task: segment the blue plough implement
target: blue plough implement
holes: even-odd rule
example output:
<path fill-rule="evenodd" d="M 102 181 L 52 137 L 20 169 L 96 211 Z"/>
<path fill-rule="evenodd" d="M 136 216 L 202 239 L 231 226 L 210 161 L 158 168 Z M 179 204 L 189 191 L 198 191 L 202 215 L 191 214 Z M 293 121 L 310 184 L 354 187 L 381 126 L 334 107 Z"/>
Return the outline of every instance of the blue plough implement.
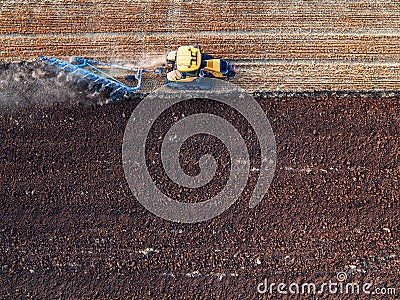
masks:
<path fill-rule="evenodd" d="M 44 56 L 40 56 L 39 60 L 44 62 L 49 65 L 55 67 L 55 73 L 65 72 L 71 76 L 78 78 L 78 82 L 82 80 L 89 82 L 89 88 L 99 92 L 109 90 L 110 92 L 109 96 L 114 101 L 118 100 L 120 97 L 141 89 L 143 73 L 152 73 L 162 76 L 163 68 L 161 67 L 154 70 L 148 70 L 140 68 L 132 68 L 111 64 L 104 63 L 81 57 L 74 57 L 70 63 L 60 59 L 52 57 L 49 58 Z M 99 67 L 106 67 L 116 69 L 120 69 L 131 72 L 131 74 L 124 77 L 125 80 L 137 82 L 135 86 L 129 86 L 104 71 Z"/>

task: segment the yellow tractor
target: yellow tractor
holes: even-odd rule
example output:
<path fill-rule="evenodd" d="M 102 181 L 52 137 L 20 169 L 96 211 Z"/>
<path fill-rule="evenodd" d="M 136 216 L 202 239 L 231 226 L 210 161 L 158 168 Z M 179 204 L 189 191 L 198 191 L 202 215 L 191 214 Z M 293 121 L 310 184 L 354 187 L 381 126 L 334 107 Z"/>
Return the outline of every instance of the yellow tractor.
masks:
<path fill-rule="evenodd" d="M 167 54 L 167 82 L 191 82 L 197 78 L 202 77 L 208 77 L 226 79 L 232 78 L 236 73 L 236 66 L 232 65 L 227 61 L 219 58 L 215 58 L 208 54 L 202 53 L 199 46 L 181 46 L 176 51 L 172 51 Z"/>

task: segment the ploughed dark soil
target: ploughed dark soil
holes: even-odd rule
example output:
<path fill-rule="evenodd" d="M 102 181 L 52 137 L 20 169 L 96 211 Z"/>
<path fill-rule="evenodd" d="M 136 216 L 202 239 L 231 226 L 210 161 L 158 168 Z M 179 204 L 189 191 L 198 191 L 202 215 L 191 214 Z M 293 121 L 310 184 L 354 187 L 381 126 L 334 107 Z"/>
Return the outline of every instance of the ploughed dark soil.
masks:
<path fill-rule="evenodd" d="M 264 200 L 254 209 L 248 209 L 248 197 L 244 195 L 225 213 L 210 221 L 194 224 L 183 224 L 166 221 L 148 212 L 133 196 L 124 177 L 121 154 L 122 140 L 126 123 L 140 99 L 102 106 L 55 102 L 43 107 L 32 104 L 3 112 L 0 116 L 0 299 L 24 298 L 37 299 L 69 298 L 78 299 L 251 299 L 280 297 L 275 288 L 273 294 L 258 294 L 257 285 L 264 281 L 288 284 L 310 282 L 317 284 L 334 281 L 338 272 L 347 272 L 347 282 L 371 283 L 374 287 L 394 287 L 400 295 L 400 208 L 399 204 L 400 156 L 400 101 L 397 95 L 346 93 L 287 94 L 259 95 L 258 100 L 267 115 L 275 133 L 277 146 L 277 166 L 274 179 Z M 326 292 L 319 298 L 348 299 L 367 299 L 371 295 L 330 295 Z M 302 295 L 301 299 L 315 299 L 318 295 Z M 391 299 L 396 296 L 385 295 L 376 299 Z"/>

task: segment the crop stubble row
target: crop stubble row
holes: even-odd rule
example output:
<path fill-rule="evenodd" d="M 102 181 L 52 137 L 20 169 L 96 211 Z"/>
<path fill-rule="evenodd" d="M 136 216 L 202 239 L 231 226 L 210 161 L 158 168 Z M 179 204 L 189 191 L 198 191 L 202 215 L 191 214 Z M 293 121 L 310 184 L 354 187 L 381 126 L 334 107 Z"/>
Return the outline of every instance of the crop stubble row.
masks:
<path fill-rule="evenodd" d="M 76 55 L 99 58 L 123 58 L 134 61 L 147 56 L 162 55 L 168 50 L 182 44 L 199 42 L 206 51 L 232 60 L 240 66 L 241 75 L 235 81 L 249 89 L 259 88 L 295 90 L 310 89 L 388 89 L 397 88 L 400 75 L 398 63 L 400 56 L 400 6 L 388 1 L 288 1 L 284 3 L 272 1 L 136 1 L 49 1 L 39 4 L 35 1 L 20 1 L 14 0 L 0 5 L 0 38 L 1 50 L 0 59 L 7 60 L 15 58 L 31 59 L 41 55 L 51 55 L 61 57 Z M 303 67 L 304 73 L 293 72 L 299 64 Z"/>
<path fill-rule="evenodd" d="M 26 57 L 31 58 L 43 54 L 44 47 L 49 54 L 60 56 L 84 54 L 94 57 L 107 57 L 111 53 L 134 59 L 138 57 L 142 57 L 143 53 L 162 54 L 168 49 L 179 45 L 197 41 L 203 45 L 204 50 L 231 59 L 242 59 L 299 60 L 303 59 L 326 60 L 388 61 L 398 61 L 400 57 L 400 36 L 378 34 L 374 35 L 366 35 L 338 34 L 328 38 L 323 34 L 308 35 L 304 34 L 283 34 L 278 37 L 274 34 L 260 32 L 238 33 L 227 33 L 213 34 L 210 44 L 210 33 L 186 34 L 169 33 L 164 35 L 152 34 L 110 34 L 102 33 L 89 35 L 85 34 L 27 35 L 0 37 L 4 55 L 10 57 Z"/>
<path fill-rule="evenodd" d="M 395 2 L 379 1 L 308 1 L 287 1 L 280 3 L 273 1 L 127 1 L 48 1 L 40 4 L 36 1 L 18 1 L 14 0 L 1 4 L 0 18 L 1 22 L 0 27 L 2 34 L 27 34 L 109 32 L 179 32 L 215 31 L 222 30 L 281 30 L 343 31 L 375 28 L 380 29 L 393 28 L 400 29 L 400 8 Z"/>

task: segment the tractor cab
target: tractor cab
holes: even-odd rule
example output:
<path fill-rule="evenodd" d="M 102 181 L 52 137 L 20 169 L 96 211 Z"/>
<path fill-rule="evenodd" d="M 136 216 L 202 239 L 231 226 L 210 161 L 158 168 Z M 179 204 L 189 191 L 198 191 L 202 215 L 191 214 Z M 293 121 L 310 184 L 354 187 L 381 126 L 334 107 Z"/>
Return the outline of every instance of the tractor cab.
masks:
<path fill-rule="evenodd" d="M 201 49 L 199 47 L 189 46 L 180 46 L 177 51 L 172 51 L 167 54 L 167 64 L 171 67 L 167 75 L 167 81 L 174 82 L 190 82 L 200 77 L 210 77 L 228 79 L 236 75 L 236 66 L 230 65 L 228 61 L 222 59 L 214 58 L 210 55 L 201 53 Z"/>

